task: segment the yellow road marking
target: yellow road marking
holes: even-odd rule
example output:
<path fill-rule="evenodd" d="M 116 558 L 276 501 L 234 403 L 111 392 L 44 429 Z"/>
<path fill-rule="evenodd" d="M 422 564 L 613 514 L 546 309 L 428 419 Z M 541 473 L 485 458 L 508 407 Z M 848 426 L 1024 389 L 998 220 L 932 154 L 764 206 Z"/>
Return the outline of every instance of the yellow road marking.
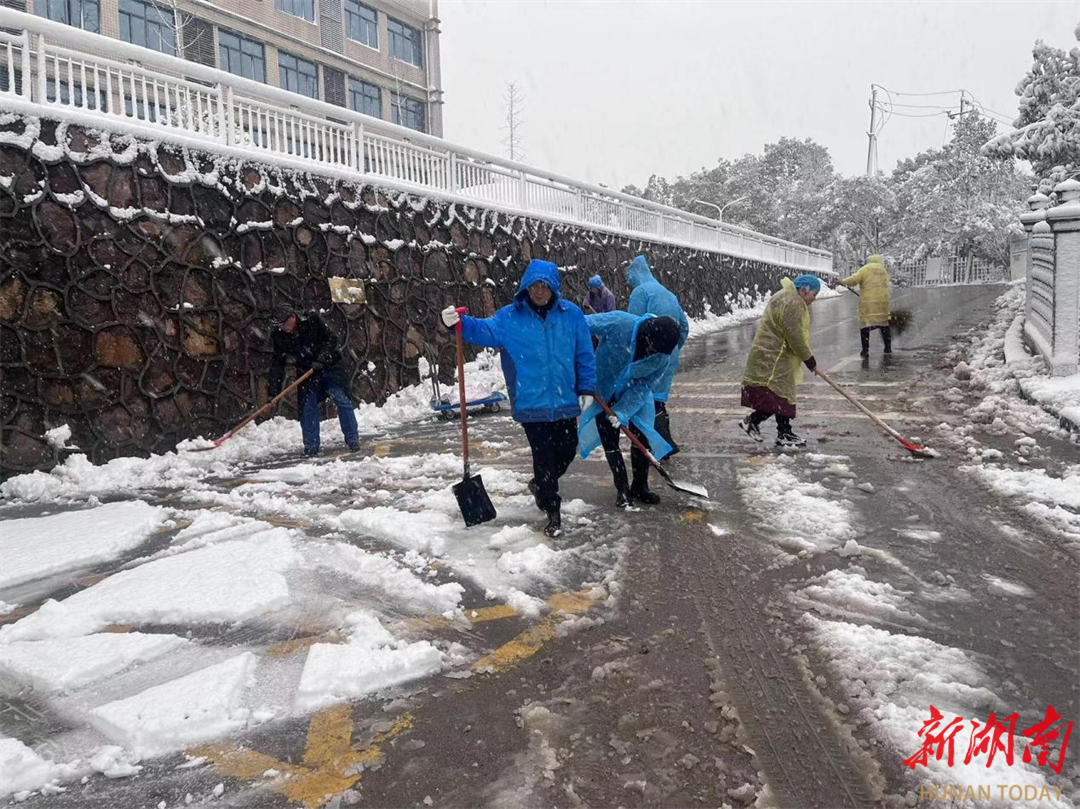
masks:
<path fill-rule="evenodd" d="M 360 780 L 360 772 L 351 772 L 361 765 L 367 766 L 384 758 L 382 746 L 413 726 L 415 720 L 411 714 L 404 714 L 396 719 L 390 729 L 376 735 L 367 747 L 358 751 L 351 748 L 353 727 L 351 706 L 347 704 L 321 711 L 313 715 L 308 732 L 302 766 L 291 764 L 262 753 L 231 744 L 207 744 L 187 751 L 188 756 L 208 758 L 222 775 L 249 782 L 264 782 L 268 789 L 284 796 L 290 802 L 301 803 L 309 809 L 316 809 L 330 797 L 344 792 Z M 276 770 L 280 775 L 272 779 L 263 779 L 267 770 Z"/>
<path fill-rule="evenodd" d="M 464 616 L 470 623 L 474 624 L 514 617 L 518 617 L 519 613 L 508 605 L 495 605 L 491 606 L 464 610 Z M 405 625 L 411 629 L 440 629 L 455 625 L 455 620 L 442 616 L 434 615 L 409 620 Z"/>
<path fill-rule="evenodd" d="M 574 615 L 583 613 L 592 607 L 594 602 L 582 592 L 557 594 L 547 600 L 553 611 L 538 624 L 524 631 L 489 654 L 475 662 L 471 668 L 475 672 L 504 673 L 537 653 L 546 642 L 554 637 L 557 626 L 566 619 L 568 614 Z"/>
<path fill-rule="evenodd" d="M 345 642 L 345 638 L 332 634 L 325 634 L 292 639 L 267 646 L 264 655 L 273 658 L 282 658 L 306 649 L 317 643 L 334 644 L 341 644 Z"/>
<path fill-rule="evenodd" d="M 258 784 L 310 809 L 318 809 L 327 799 L 352 787 L 360 780 L 362 769 L 385 758 L 384 745 L 414 727 L 415 717 L 409 712 L 395 718 L 390 728 L 374 735 L 365 748 L 356 751 L 352 746 L 353 729 L 352 706 L 348 703 L 314 713 L 309 724 L 301 765 L 290 764 L 268 755 L 230 743 L 206 744 L 187 751 L 188 756 L 207 758 L 223 776 Z M 557 626 L 569 616 L 581 614 L 592 608 L 595 602 L 584 591 L 558 593 L 546 599 L 551 611 L 543 620 L 474 664 L 473 670 L 501 673 L 533 655 L 554 636 Z M 331 634 L 294 639 L 269 646 L 266 655 L 283 656 L 308 647 L 317 642 L 341 642 Z M 472 624 L 519 616 L 518 612 L 506 604 L 464 611 Z M 451 621 L 439 615 L 413 621 L 416 625 L 434 627 L 449 625 Z M 276 770 L 279 775 L 271 780 L 263 777 L 268 770 Z"/>

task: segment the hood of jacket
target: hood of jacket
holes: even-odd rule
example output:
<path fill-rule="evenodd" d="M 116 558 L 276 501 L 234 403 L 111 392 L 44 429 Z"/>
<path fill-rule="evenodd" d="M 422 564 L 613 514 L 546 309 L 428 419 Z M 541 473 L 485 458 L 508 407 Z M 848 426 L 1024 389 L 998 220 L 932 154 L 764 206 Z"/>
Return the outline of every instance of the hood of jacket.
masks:
<path fill-rule="evenodd" d="M 635 288 L 648 281 L 654 280 L 650 267 L 643 255 L 639 255 L 632 260 L 627 270 L 627 279 L 631 286 Z"/>
<path fill-rule="evenodd" d="M 529 262 L 523 275 L 517 292 L 514 297 L 515 306 L 524 304 L 528 294 L 527 288 L 537 282 L 544 282 L 552 291 L 555 299 L 553 305 L 558 305 L 561 297 L 561 282 L 560 275 L 557 265 L 552 262 L 534 259 Z"/>
<path fill-rule="evenodd" d="M 884 264 L 883 255 L 881 254 L 875 254 L 869 256 L 866 261 L 866 264 L 877 264 L 882 265 Z"/>

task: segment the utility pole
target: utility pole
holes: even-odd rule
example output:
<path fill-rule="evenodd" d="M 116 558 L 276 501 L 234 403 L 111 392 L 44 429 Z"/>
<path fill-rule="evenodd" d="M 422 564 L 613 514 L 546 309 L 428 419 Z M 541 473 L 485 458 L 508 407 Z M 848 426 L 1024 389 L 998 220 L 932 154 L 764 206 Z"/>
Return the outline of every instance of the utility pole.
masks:
<path fill-rule="evenodd" d="M 866 171 L 866 176 L 873 176 L 876 171 L 876 134 L 875 130 L 876 124 L 876 86 L 872 85 L 872 97 L 870 103 L 871 112 L 870 127 L 868 133 L 869 138 Z"/>

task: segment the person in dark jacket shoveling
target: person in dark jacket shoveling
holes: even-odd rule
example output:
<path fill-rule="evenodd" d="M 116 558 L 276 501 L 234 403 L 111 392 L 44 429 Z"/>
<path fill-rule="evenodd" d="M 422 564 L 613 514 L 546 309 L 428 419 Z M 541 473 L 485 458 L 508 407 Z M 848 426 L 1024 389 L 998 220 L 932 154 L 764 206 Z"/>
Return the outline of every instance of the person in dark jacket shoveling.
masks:
<path fill-rule="evenodd" d="M 298 401 L 305 456 L 318 457 L 320 450 L 319 402 L 326 398 L 330 399 L 337 410 L 342 433 L 349 449 L 359 451 L 360 444 L 353 403 L 347 391 L 348 383 L 345 368 L 335 335 L 316 312 L 297 312 L 289 307 L 275 308 L 274 320 L 278 323 L 271 336 L 273 352 L 268 383 L 268 395 L 272 398 L 281 391 L 287 359 L 293 357 L 298 377 L 310 369 L 315 372 L 298 387 Z"/>
<path fill-rule="evenodd" d="M 465 342 L 501 350 L 501 361 L 514 419 L 522 424 L 532 452 L 534 478 L 528 483 L 536 504 L 548 517 L 545 533 L 552 537 L 561 535 L 561 501 L 558 482 L 573 460 L 577 443 L 576 418 L 592 399 L 596 380 L 595 361 L 589 331 L 581 309 L 561 296 L 559 270 L 554 263 L 533 259 L 528 265 L 513 301 L 489 318 L 460 317 L 452 305 L 441 312 L 442 322 L 450 329 L 460 320 Z"/>
<path fill-rule="evenodd" d="M 655 397 L 666 377 L 672 353 L 680 342 L 679 324 L 671 317 L 637 316 L 624 312 L 614 312 L 586 317 L 590 333 L 599 340 L 596 357 L 597 369 L 596 391 L 611 407 L 613 415 L 606 415 L 595 401 L 583 414 L 578 431 L 579 446 L 583 459 L 602 443 L 617 491 L 616 507 L 630 508 L 633 500 L 650 505 L 658 503 L 661 497 L 648 489 L 648 477 L 650 464 L 645 454 L 635 447 L 631 449 L 632 481 L 628 481 L 625 465 L 620 448 L 620 427 L 624 424 L 658 460 L 670 454 L 672 447 L 655 427 Z"/>
<path fill-rule="evenodd" d="M 627 280 L 633 288 L 626 311 L 635 315 L 652 314 L 673 319 L 679 327 L 679 342 L 672 352 L 664 375 L 657 385 L 654 393 L 656 429 L 672 447 L 671 456 L 679 452 L 678 445 L 671 436 L 669 415 L 666 405 L 679 363 L 679 354 L 689 335 L 689 322 L 677 297 L 654 278 L 650 266 L 642 254 L 633 259 L 627 269 Z"/>

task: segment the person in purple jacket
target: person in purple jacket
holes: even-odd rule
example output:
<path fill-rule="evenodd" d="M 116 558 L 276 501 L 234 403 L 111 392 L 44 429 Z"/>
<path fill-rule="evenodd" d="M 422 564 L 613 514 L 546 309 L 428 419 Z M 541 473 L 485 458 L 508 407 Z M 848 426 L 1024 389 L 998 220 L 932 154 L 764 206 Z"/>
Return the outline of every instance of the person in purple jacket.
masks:
<path fill-rule="evenodd" d="M 597 274 L 591 277 L 588 281 L 589 291 L 583 300 L 582 309 L 587 314 L 601 314 L 616 310 L 616 301 L 614 295 L 603 283 L 601 276 Z"/>

